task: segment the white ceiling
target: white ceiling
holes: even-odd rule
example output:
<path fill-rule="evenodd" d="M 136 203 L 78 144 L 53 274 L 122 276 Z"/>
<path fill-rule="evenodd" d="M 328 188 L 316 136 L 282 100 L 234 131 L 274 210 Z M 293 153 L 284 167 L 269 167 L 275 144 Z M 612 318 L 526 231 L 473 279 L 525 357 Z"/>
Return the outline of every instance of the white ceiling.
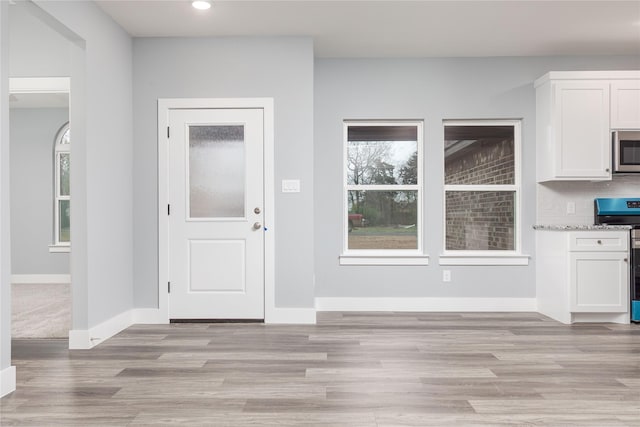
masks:
<path fill-rule="evenodd" d="M 218 36 L 308 36 L 313 37 L 316 57 L 423 57 L 446 56 L 530 56 L 553 55 L 640 55 L 640 0 L 615 1 L 611 0 L 592 1 L 508 0 L 497 1 L 362 0 L 349 1 L 333 0 L 216 0 L 209 11 L 198 11 L 192 8 L 189 0 L 97 0 L 98 5 L 134 37 L 172 36 L 183 37 Z"/>

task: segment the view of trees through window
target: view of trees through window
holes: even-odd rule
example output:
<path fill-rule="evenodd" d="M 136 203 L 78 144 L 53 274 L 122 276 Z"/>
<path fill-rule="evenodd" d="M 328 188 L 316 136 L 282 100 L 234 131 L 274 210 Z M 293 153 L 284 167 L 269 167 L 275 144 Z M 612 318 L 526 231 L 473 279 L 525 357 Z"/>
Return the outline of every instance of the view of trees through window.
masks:
<path fill-rule="evenodd" d="M 418 209 L 420 197 L 419 179 L 420 175 L 418 158 L 419 148 L 419 132 L 417 124 L 387 125 L 354 124 L 347 126 L 346 172 L 346 187 L 348 232 L 347 249 L 418 249 Z"/>

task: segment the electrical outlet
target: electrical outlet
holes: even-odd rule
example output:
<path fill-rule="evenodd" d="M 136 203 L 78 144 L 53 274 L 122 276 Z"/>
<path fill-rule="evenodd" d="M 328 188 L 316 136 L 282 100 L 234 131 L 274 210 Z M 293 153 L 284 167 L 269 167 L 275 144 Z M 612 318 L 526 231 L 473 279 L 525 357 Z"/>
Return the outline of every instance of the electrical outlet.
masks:
<path fill-rule="evenodd" d="M 450 282 L 451 280 L 451 271 L 449 270 L 443 270 L 442 274 L 442 278 L 443 282 Z"/>
<path fill-rule="evenodd" d="M 576 212 L 575 202 L 571 201 L 566 203 L 566 213 L 569 215 L 574 215 Z"/>

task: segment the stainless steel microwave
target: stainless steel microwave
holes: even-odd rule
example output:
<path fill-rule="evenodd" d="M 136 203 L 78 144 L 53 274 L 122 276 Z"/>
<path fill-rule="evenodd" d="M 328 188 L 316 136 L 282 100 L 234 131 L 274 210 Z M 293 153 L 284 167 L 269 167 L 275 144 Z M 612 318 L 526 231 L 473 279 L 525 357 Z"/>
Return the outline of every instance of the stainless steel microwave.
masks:
<path fill-rule="evenodd" d="M 630 173 L 628 172 L 640 173 L 640 130 L 620 130 L 613 133 L 613 169 L 614 173 Z"/>

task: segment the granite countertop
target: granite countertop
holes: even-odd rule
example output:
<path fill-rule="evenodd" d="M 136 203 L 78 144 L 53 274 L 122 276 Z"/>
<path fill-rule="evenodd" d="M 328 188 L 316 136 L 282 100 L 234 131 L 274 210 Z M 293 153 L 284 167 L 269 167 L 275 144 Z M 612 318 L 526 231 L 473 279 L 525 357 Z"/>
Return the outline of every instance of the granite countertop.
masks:
<path fill-rule="evenodd" d="M 626 225 L 573 225 L 561 224 L 557 225 L 541 224 L 537 224 L 533 226 L 533 230 L 546 231 L 588 231 L 595 230 L 593 231 L 606 230 L 630 230 L 632 226 Z"/>

